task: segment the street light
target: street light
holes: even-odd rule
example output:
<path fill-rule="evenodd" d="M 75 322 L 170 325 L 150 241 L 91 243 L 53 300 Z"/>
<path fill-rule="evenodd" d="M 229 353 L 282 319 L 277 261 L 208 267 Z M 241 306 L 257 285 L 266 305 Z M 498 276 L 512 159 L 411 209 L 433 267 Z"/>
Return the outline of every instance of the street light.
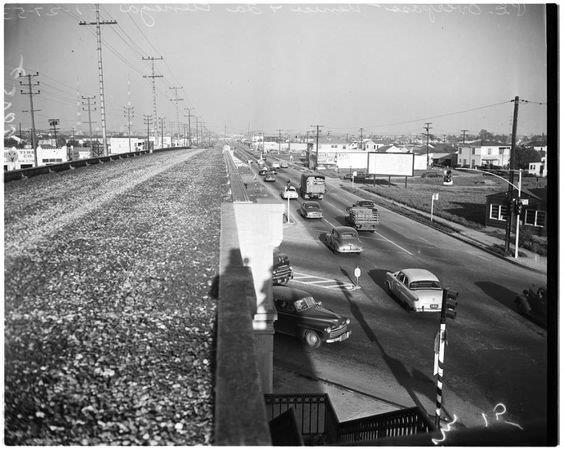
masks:
<path fill-rule="evenodd" d="M 519 236 L 520 224 L 521 200 L 521 189 L 522 173 L 522 169 L 518 169 L 519 175 L 518 185 L 516 186 L 501 176 L 491 173 L 487 171 L 476 169 L 460 168 L 457 170 L 471 171 L 475 171 L 491 175 L 496 177 L 504 181 L 518 190 L 517 203 L 516 203 L 518 207 L 517 212 L 517 217 L 515 237 L 515 253 L 514 258 L 518 259 L 518 248 Z M 515 204 L 510 204 L 508 207 L 508 214 L 512 212 L 510 208 L 515 206 Z M 518 171 L 516 170 L 505 170 L 508 171 Z"/>

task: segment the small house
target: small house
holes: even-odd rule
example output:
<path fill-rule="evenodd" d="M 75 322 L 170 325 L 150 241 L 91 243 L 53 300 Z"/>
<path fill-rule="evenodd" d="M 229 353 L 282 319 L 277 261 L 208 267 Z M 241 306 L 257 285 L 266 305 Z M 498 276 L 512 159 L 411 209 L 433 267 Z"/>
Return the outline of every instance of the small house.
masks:
<path fill-rule="evenodd" d="M 547 210 L 546 203 L 546 188 L 521 190 L 521 199 L 523 203 L 520 219 L 520 225 L 534 234 L 539 235 L 546 235 Z M 507 192 L 500 192 L 486 196 L 486 210 L 485 225 L 500 228 L 505 228 L 507 219 L 508 208 L 507 201 Z"/>

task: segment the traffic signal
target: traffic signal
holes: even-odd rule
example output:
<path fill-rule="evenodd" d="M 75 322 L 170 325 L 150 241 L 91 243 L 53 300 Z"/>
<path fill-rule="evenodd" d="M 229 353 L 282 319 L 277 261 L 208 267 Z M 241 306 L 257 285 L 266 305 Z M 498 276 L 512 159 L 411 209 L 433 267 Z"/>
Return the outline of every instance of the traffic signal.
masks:
<path fill-rule="evenodd" d="M 458 304 L 457 302 L 458 292 L 448 290 L 444 290 L 443 297 L 443 309 L 445 318 L 455 319 L 457 314 L 456 309 Z"/>

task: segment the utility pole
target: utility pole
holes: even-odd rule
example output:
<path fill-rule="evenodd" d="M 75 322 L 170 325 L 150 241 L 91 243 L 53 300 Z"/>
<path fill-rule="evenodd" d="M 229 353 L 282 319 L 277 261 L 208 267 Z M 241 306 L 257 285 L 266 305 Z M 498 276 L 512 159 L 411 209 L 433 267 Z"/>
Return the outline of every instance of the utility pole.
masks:
<path fill-rule="evenodd" d="M 100 9 L 99 4 L 96 4 L 96 22 L 92 22 L 88 23 L 80 20 L 79 25 L 96 25 L 97 48 L 98 58 L 99 86 L 100 104 L 100 108 L 102 127 L 103 151 L 103 155 L 107 156 L 106 126 L 105 115 L 104 85 L 103 80 L 102 53 L 102 47 L 101 30 L 100 25 L 110 25 L 117 24 L 117 21 L 100 21 Z"/>
<path fill-rule="evenodd" d="M 155 142 L 156 145 L 157 129 L 158 124 L 157 109 L 157 96 L 156 91 L 155 78 L 159 77 L 163 77 L 163 75 L 155 75 L 155 60 L 163 60 L 163 57 L 142 57 L 142 60 L 147 60 L 151 61 L 152 67 L 152 75 L 143 75 L 144 78 L 151 78 L 152 82 L 153 109 L 153 121 Z"/>
<path fill-rule="evenodd" d="M 173 89 L 175 92 L 175 98 L 169 100 L 175 102 L 176 109 L 177 127 L 177 135 L 179 139 L 180 137 L 180 122 L 178 104 L 179 101 L 184 101 L 184 99 L 180 98 L 178 98 L 178 90 L 184 88 L 181 86 L 177 87 L 171 87 L 168 89 Z"/>
<path fill-rule="evenodd" d="M 160 120 L 161 130 L 161 149 L 164 148 L 164 123 L 165 119 L 164 117 L 160 117 L 159 120 Z"/>
<path fill-rule="evenodd" d="M 281 146 L 281 131 L 283 130 L 279 129 L 278 128 L 279 136 L 278 140 L 279 146 L 278 154 L 280 154 Z"/>
<path fill-rule="evenodd" d="M 188 136 L 189 146 L 193 145 L 192 144 L 191 139 L 191 125 L 190 120 L 191 114 L 190 110 L 194 108 L 184 108 L 185 111 L 188 111 L 188 115 L 185 114 L 185 117 L 188 117 Z"/>
<path fill-rule="evenodd" d="M 131 119 L 133 115 L 133 110 L 135 109 L 130 105 L 126 105 L 128 106 L 124 106 L 124 113 L 126 114 L 128 126 L 128 136 L 129 148 L 129 152 L 131 152 Z"/>
<path fill-rule="evenodd" d="M 466 132 L 469 130 L 464 129 L 460 131 L 463 133 L 463 145 L 465 144 L 465 140 Z"/>
<path fill-rule="evenodd" d="M 200 133 L 202 140 L 205 146 L 204 128 L 205 122 L 200 121 Z"/>
<path fill-rule="evenodd" d="M 363 139 L 363 128 L 360 128 L 360 150 L 363 150 L 363 143 L 362 145 Z"/>
<path fill-rule="evenodd" d="M 90 144 L 91 156 L 98 156 L 98 154 L 94 155 L 93 147 L 92 142 L 93 135 L 92 134 L 92 130 L 91 109 L 91 101 L 93 101 L 95 97 L 93 96 L 89 97 L 81 96 L 82 99 L 87 101 L 88 107 L 88 120 L 89 126 L 90 140 Z M 82 105 L 84 105 L 85 104 L 83 100 Z"/>
<path fill-rule="evenodd" d="M 318 143 L 319 139 L 319 128 L 324 126 L 320 125 L 309 125 L 313 127 L 315 126 L 316 128 L 316 142 L 315 165 L 315 169 L 317 169 L 318 163 L 318 151 L 319 147 Z M 309 160 L 308 163 L 309 165 Z"/>
<path fill-rule="evenodd" d="M 426 131 L 426 149 L 427 159 L 426 158 L 427 165 L 427 169 L 429 166 L 429 133 L 431 122 L 426 122 L 426 126 L 424 128 Z"/>
<path fill-rule="evenodd" d="M 516 153 L 516 140 L 517 126 L 519 103 L 519 96 L 514 97 L 514 109 L 512 131 L 510 160 L 509 163 L 509 181 L 507 195 L 506 227 L 505 244 L 505 254 L 510 255 L 510 237 L 514 211 L 513 202 L 513 187 Z"/>
<path fill-rule="evenodd" d="M 150 115 L 145 115 L 144 113 L 144 122 L 147 126 L 147 150 L 149 150 L 150 144 L 150 127 L 152 123 L 152 116 Z"/>
<path fill-rule="evenodd" d="M 40 93 L 40 91 L 34 92 L 33 88 L 40 85 L 38 80 L 35 84 L 32 84 L 31 79 L 32 76 L 38 76 L 37 71 L 35 74 L 19 75 L 19 78 L 27 78 L 27 84 L 20 81 L 20 85 L 28 87 L 28 92 L 20 91 L 21 94 L 28 94 L 30 99 L 30 103 L 31 123 L 31 139 L 32 147 L 34 151 L 34 159 L 35 167 L 39 166 L 38 165 L 37 154 L 37 149 L 36 134 L 35 125 L 34 112 L 40 110 L 34 110 L 33 105 L 33 95 L 36 95 Z"/>
<path fill-rule="evenodd" d="M 194 116 L 196 121 L 196 144 L 198 147 L 199 143 L 198 128 L 198 117 L 196 116 Z"/>

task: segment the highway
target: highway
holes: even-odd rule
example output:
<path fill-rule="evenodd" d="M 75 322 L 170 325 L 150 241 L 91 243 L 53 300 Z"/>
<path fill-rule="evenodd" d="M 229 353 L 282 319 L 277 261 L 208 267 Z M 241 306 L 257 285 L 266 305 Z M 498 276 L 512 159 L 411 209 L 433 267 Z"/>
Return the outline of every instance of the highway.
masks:
<path fill-rule="evenodd" d="M 361 255 L 335 255 L 319 237 L 333 226 L 344 225 L 345 208 L 361 197 L 342 190 L 343 181 L 328 178 L 328 193 L 320 203 L 325 217 L 321 220 L 305 220 L 297 212 L 301 198 L 290 202 L 291 223 L 286 225 L 281 249 L 288 254 L 297 275 L 290 285 L 307 290 L 333 310 L 351 318 L 353 335 L 348 341 L 324 346 L 315 351 L 306 351 L 299 341 L 279 336 L 275 340 L 275 363 L 390 402 L 407 406 L 419 405 L 434 415 L 436 388 L 433 373 L 434 341 L 439 325 L 439 313 L 415 313 L 407 310 L 387 293 L 384 286 L 385 272 L 407 268 L 426 268 L 438 276 L 444 286 L 459 292 L 457 319 L 447 323 L 448 344 L 445 359 L 444 409 L 451 419 L 454 415 L 466 426 L 482 426 L 500 417 L 519 425 L 538 420 L 546 420 L 547 332 L 516 313 L 513 308 L 513 300 L 518 293 L 532 283 L 546 283 L 543 275 L 509 263 L 436 230 L 380 207 L 380 224 L 376 232 L 361 234 L 364 251 Z M 278 194 L 288 179 L 297 187 L 303 168 L 293 164 L 290 168 L 280 170 L 275 183 L 265 183 L 276 199 L 283 201 Z M 358 289 L 353 289 L 355 266 L 361 269 Z"/>

